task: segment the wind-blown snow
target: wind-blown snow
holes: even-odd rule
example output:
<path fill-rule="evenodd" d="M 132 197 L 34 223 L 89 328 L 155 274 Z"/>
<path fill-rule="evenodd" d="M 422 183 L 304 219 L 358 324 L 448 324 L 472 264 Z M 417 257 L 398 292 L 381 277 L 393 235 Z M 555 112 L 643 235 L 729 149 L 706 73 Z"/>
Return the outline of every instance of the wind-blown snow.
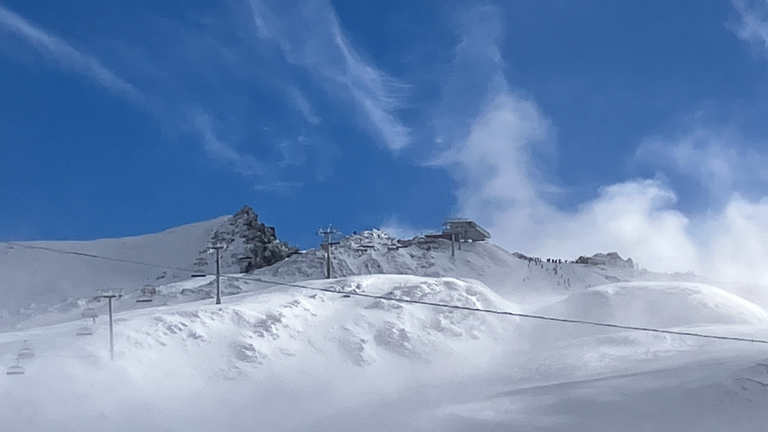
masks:
<path fill-rule="evenodd" d="M 159 313 L 149 310 L 128 314 L 124 332 L 129 347 L 128 356 L 141 358 L 146 350 L 168 350 L 169 344 L 190 351 L 213 349 L 229 353 L 219 366 L 230 373 L 235 373 L 243 368 L 284 361 L 288 358 L 310 354 L 337 357 L 338 361 L 360 366 L 376 363 L 381 356 L 393 356 L 405 359 L 429 362 L 455 351 L 454 343 L 458 341 L 493 340 L 515 325 L 515 318 L 501 320 L 466 311 L 422 306 L 413 307 L 387 300 L 352 297 L 306 289 L 278 287 L 251 294 L 231 298 L 226 307 L 191 307 L 184 305 L 168 308 Z M 349 292 L 459 305 L 487 309 L 517 311 L 516 307 L 502 299 L 481 283 L 451 279 L 435 279 L 406 276 L 379 275 L 307 283 L 305 286 Z"/>
<path fill-rule="evenodd" d="M 53 268 L 75 265 L 94 274 L 62 273 L 63 279 L 81 277 L 88 283 L 126 284 L 127 296 L 115 302 L 116 363 L 109 362 L 105 304 L 90 302 L 91 288 L 66 286 L 41 302 L 33 290 L 20 292 L 14 300 L 39 302 L 20 319 L 5 317 L 16 329 L 0 333 L 0 362 L 9 367 L 24 344 L 35 349 L 37 357 L 22 361 L 26 375 L 0 377 L 0 423 L 2 431 L 121 431 L 286 430 L 299 431 L 600 431 L 761 430 L 768 419 L 768 367 L 766 345 L 723 341 L 558 323 L 351 296 L 355 293 L 448 304 L 495 311 L 535 313 L 559 317 L 768 340 L 768 313 L 760 306 L 691 276 L 658 274 L 625 268 L 530 262 L 489 243 L 467 243 L 451 257 L 450 242 L 402 243 L 377 230 L 346 238 L 333 251 L 334 280 L 323 280 L 324 256 L 321 250 L 310 250 L 251 274 L 222 279 L 223 305 L 213 305 L 214 277 L 191 279 L 169 273 L 159 283 L 152 304 L 136 303 L 138 289 L 154 272 L 116 271 L 112 264 L 18 249 L 10 251 L 19 275 L 40 263 Z M 90 252 L 135 257 L 142 261 L 164 258 L 186 269 L 225 218 L 167 234 L 126 240 L 127 249 L 117 240 L 80 244 Z M 75 337 L 75 330 L 86 323 L 78 316 L 87 305 L 98 311 L 93 337 Z M 164 257 L 181 244 L 188 244 L 192 251 Z M 50 274 L 42 274 L 33 283 L 55 283 Z M 77 243 L 52 247 L 77 248 Z"/>
<path fill-rule="evenodd" d="M 245 249 L 263 241 L 276 240 L 274 231 L 259 223 L 256 214 L 247 206 L 232 216 L 225 216 L 210 221 L 186 225 L 156 234 L 125 238 L 77 242 L 35 242 L 0 244 L 0 329 L 14 328 L 20 325 L 40 325 L 71 320 L 85 307 L 99 307 L 88 302 L 99 289 L 120 289 L 127 293 L 135 293 L 147 285 L 156 286 L 186 280 L 194 273 L 203 272 L 209 274 L 215 273 L 215 257 L 207 248 L 213 243 L 222 243 L 228 247 L 221 252 L 221 273 L 235 273 L 240 271 L 240 258 L 247 254 Z M 268 245 L 271 260 L 282 259 L 290 247 L 277 243 Z M 87 254 L 108 258 L 104 260 L 87 256 L 59 253 L 34 247 Z M 210 290 L 204 293 L 199 291 L 194 293 L 199 299 L 210 295 Z M 178 301 L 195 300 L 187 295 Z"/>
<path fill-rule="evenodd" d="M 137 290 L 145 284 L 161 284 L 189 278 L 190 272 L 186 272 L 115 262 L 111 262 L 73 255 L 66 255 L 40 250 L 28 249 L 7 244 L 0 244 L 0 303 L 5 310 L 24 307 L 34 304 L 48 304 L 61 302 L 70 297 L 83 298 L 92 296 L 97 289 L 122 288 Z M 231 218 L 221 217 L 210 221 L 187 225 L 155 234 L 135 237 L 89 241 L 29 242 L 23 244 L 61 250 L 78 252 L 181 269 L 193 269 L 192 265 L 199 253 L 208 243 L 213 233 Z"/>
<path fill-rule="evenodd" d="M 676 282 L 635 282 L 602 285 L 569 295 L 566 299 L 539 310 L 543 314 L 567 318 L 616 323 L 633 326 L 642 326 L 660 328 L 690 327 L 723 324 L 743 324 L 768 325 L 768 315 L 762 308 L 742 298 L 718 288 L 704 284 Z"/>

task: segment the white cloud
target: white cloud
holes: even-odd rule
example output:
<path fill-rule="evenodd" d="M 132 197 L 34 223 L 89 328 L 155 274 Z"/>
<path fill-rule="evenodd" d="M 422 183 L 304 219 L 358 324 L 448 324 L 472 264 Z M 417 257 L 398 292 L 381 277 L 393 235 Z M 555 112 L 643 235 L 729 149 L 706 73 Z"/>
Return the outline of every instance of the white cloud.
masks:
<path fill-rule="evenodd" d="M 270 183 L 260 183 L 253 186 L 254 190 L 262 192 L 285 193 L 295 189 L 302 186 L 302 183 L 296 182 L 277 181 Z"/>
<path fill-rule="evenodd" d="M 762 169 L 767 157 L 750 149 L 750 142 L 733 129 L 700 123 L 679 135 L 650 137 L 641 144 L 636 157 L 697 180 L 720 200 L 718 205 L 700 213 L 685 213 L 677 207 L 677 195 L 670 185 L 660 180 L 634 179 L 601 188 L 594 197 L 571 211 L 562 211 L 548 198 L 552 187 L 539 155 L 550 150 L 557 135 L 554 126 L 532 97 L 514 89 L 505 79 L 503 61 L 498 46 L 504 33 L 494 7 L 468 9 L 462 13 L 460 39 L 439 106 L 435 110 L 435 140 L 441 148 L 431 164 L 446 168 L 458 181 L 456 215 L 473 217 L 492 231 L 496 242 L 511 249 L 544 256 L 572 258 L 582 254 L 613 250 L 634 257 L 641 265 L 658 270 L 695 270 L 729 278 L 768 282 L 768 237 L 768 202 L 736 193 L 767 182 Z M 411 132 L 395 115 L 404 103 L 406 87 L 364 59 L 348 40 L 329 1 L 307 0 L 299 3 L 250 0 L 258 37 L 274 42 L 287 62 L 304 67 L 331 93 L 343 92 L 355 105 L 366 125 L 392 150 L 402 149 L 411 142 Z M 99 61 L 0 5 L 0 29 L 18 36 L 64 68 L 80 73 L 122 98 L 146 102 L 146 96 Z M 267 177 L 254 188 L 289 190 L 297 185 L 274 179 L 268 165 L 244 153 L 224 139 L 213 112 L 205 110 L 182 115 L 191 122 L 177 127 L 197 133 L 207 154 L 245 176 Z M 741 18 L 735 32 L 740 38 L 768 49 L 768 25 L 765 4 L 733 0 Z M 310 124 L 320 123 L 320 116 L 299 89 L 289 88 L 289 100 Z M 397 236 L 408 236 L 422 232 L 391 219 L 384 227 Z M 281 146 L 282 165 L 291 166 L 304 160 L 295 148 Z"/>
<path fill-rule="evenodd" d="M 637 179 L 601 188 L 596 199 L 583 203 L 575 212 L 552 211 L 536 226 L 541 237 L 538 253 L 572 259 L 580 255 L 600 251 L 615 251 L 631 256 L 643 266 L 660 271 L 697 270 L 699 257 L 697 246 L 688 234 L 689 219 L 674 207 L 676 196 L 666 185 L 654 180 Z"/>
<path fill-rule="evenodd" d="M 738 22 L 731 26 L 736 35 L 744 41 L 756 44 L 768 50 L 768 8 L 764 0 L 733 0 L 731 1 L 738 13 L 739 17 Z"/>
<path fill-rule="evenodd" d="M 282 158 L 278 164 L 280 167 L 295 166 L 299 166 L 305 164 L 307 156 L 303 148 L 309 146 L 305 137 L 301 136 L 297 141 L 280 141 L 277 146 L 281 154 Z"/>
<path fill-rule="evenodd" d="M 333 94 L 340 90 L 357 105 L 364 125 L 382 140 L 391 150 L 397 151 L 411 143 L 410 130 L 396 117 L 395 112 L 402 107 L 405 96 L 406 87 L 384 72 L 362 58 L 345 36 L 338 18 L 331 4 L 326 0 L 308 0 L 297 3 L 272 2 L 267 0 L 251 0 L 254 22 L 259 38 L 275 42 L 288 63 L 303 66 Z"/>
<path fill-rule="evenodd" d="M 438 160 L 460 180 L 461 186 L 457 193 L 460 214 L 478 220 L 493 232 L 496 242 L 513 249 L 535 254 L 563 258 L 574 258 L 582 254 L 613 250 L 632 255 L 646 266 L 661 270 L 689 269 L 697 264 L 697 251 L 686 234 L 688 222 L 685 216 L 672 208 L 677 197 L 664 185 L 654 180 L 635 180 L 603 188 L 596 199 L 582 204 L 576 212 L 563 212 L 547 201 L 545 184 L 540 173 L 532 168 L 531 147 L 549 135 L 549 123 L 534 102 L 503 91 L 475 119 L 466 138 L 458 142 Z"/>
<path fill-rule="evenodd" d="M 768 163 L 768 157 L 752 148 L 754 144 L 741 135 L 737 130 L 719 126 L 697 125 L 689 130 L 672 137 L 656 136 L 648 138 L 642 142 L 636 153 L 636 158 L 641 161 L 679 173 L 699 183 L 713 199 L 728 199 L 734 190 L 748 190 L 757 185 L 764 185 L 768 180 L 768 174 L 764 173 L 762 168 Z"/>
<path fill-rule="evenodd" d="M 543 117 L 536 104 L 505 91 L 494 97 L 472 124 L 467 137 L 457 142 L 433 162 L 437 164 L 451 167 L 459 178 L 464 182 L 459 194 L 465 210 L 473 212 L 503 202 L 507 205 L 518 205 L 525 206 L 533 210 L 537 207 L 539 184 L 535 179 L 540 176 L 534 168 L 530 153 L 530 145 L 547 139 L 549 131 L 548 121 Z"/>
<path fill-rule="evenodd" d="M 241 153 L 234 147 L 228 143 L 220 139 L 215 132 L 213 120 L 210 115 L 204 112 L 193 113 L 194 125 L 201 137 L 204 148 L 210 157 L 228 164 L 241 174 L 245 176 L 250 176 L 265 175 L 268 170 L 264 164 L 249 155 L 245 155 Z"/>
<path fill-rule="evenodd" d="M 486 9 L 465 15 L 475 20 L 463 25 L 461 32 L 471 29 L 471 34 L 463 36 L 454 64 L 455 72 L 447 81 L 442 104 L 435 111 L 436 141 L 446 143 L 433 163 L 446 168 L 458 181 L 456 215 L 471 217 L 490 229 L 496 242 L 510 249 L 543 256 L 571 259 L 583 254 L 613 251 L 632 257 L 642 266 L 659 271 L 694 271 L 729 280 L 768 283 L 768 199 L 751 200 L 738 193 L 739 189 L 766 182 L 761 172 L 767 158 L 750 148 L 750 142 L 735 130 L 716 126 L 696 125 L 686 132 L 671 138 L 652 137 L 639 144 L 638 157 L 700 181 L 722 199 L 720 205 L 700 212 L 685 212 L 678 208 L 677 195 L 669 183 L 656 179 L 633 179 L 601 188 L 595 197 L 568 211 L 560 209 L 549 199 L 546 172 L 541 167 L 535 151 L 555 140 L 553 125 L 532 98 L 511 90 L 503 75 L 498 49 L 488 43 L 498 41 L 499 29 L 486 21 L 490 15 Z M 483 96 L 469 101 L 459 89 L 469 82 L 480 81 L 491 82 Z M 484 65 L 482 70 L 472 68 L 478 64 Z"/>
<path fill-rule="evenodd" d="M 321 118 L 315 114 L 314 110 L 309 102 L 301 92 L 295 88 L 291 87 L 288 91 L 289 96 L 294 105 L 295 108 L 301 112 L 305 120 L 313 125 L 317 125 L 321 123 Z"/>
<path fill-rule="evenodd" d="M 395 217 L 389 217 L 382 225 L 380 229 L 385 232 L 398 239 L 409 239 L 434 231 L 426 229 L 414 227 L 401 221 Z"/>
<path fill-rule="evenodd" d="M 24 39 L 43 54 L 56 60 L 62 67 L 90 77 L 97 83 L 115 94 L 138 102 L 144 99 L 143 95 L 132 86 L 121 78 L 114 72 L 105 66 L 96 58 L 78 51 L 65 41 L 34 25 L 22 17 L 0 5 L 0 28 Z"/>
<path fill-rule="evenodd" d="M 768 197 L 755 201 L 748 200 L 735 193 L 730 201 L 721 211 L 702 222 L 701 235 L 707 240 L 702 267 L 702 271 L 720 276 L 726 279 L 753 282 L 768 283 L 768 213 Z"/>
<path fill-rule="evenodd" d="M 115 72 L 106 66 L 96 57 L 75 48 L 63 39 L 35 25 L 12 11 L 0 6 L 0 28 L 21 38 L 45 56 L 55 60 L 62 69 L 72 71 L 87 77 L 116 96 L 123 98 L 135 104 L 137 108 L 146 111 L 163 125 L 170 124 L 175 128 L 185 133 L 197 133 L 207 154 L 213 159 L 224 163 L 245 177 L 266 176 L 270 171 L 266 165 L 252 156 L 241 152 L 215 134 L 213 117 L 207 112 L 199 111 L 190 112 L 185 104 L 192 103 L 188 101 L 182 103 L 166 101 L 162 104 L 148 91 L 142 91 L 122 78 Z M 319 124 L 319 118 L 314 115 L 311 107 L 299 92 L 294 90 L 292 94 L 293 101 L 308 120 Z M 272 182 L 278 186 L 260 187 L 264 189 L 285 189 L 287 182 Z"/>

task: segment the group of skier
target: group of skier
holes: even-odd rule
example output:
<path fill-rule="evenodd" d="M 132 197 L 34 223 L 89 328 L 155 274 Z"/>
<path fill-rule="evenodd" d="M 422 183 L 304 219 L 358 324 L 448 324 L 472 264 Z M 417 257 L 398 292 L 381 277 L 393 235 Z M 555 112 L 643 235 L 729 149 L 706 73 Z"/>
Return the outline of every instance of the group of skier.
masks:
<path fill-rule="evenodd" d="M 532 265 L 538 266 L 542 269 L 545 269 L 545 262 L 548 264 L 554 264 L 552 271 L 555 276 L 558 276 L 557 286 L 563 286 L 568 290 L 571 286 L 570 278 L 567 278 L 562 272 L 562 264 L 572 262 L 566 260 L 550 258 L 544 259 L 536 257 L 527 257 L 525 258 L 528 262 L 528 268 L 530 269 Z M 522 281 L 525 282 L 529 281 L 531 277 L 527 276 Z"/>
<path fill-rule="evenodd" d="M 575 261 L 561 259 L 549 258 L 544 259 L 537 257 L 523 257 L 530 263 L 537 264 L 541 264 L 545 262 L 547 263 L 556 264 L 572 263 Z"/>

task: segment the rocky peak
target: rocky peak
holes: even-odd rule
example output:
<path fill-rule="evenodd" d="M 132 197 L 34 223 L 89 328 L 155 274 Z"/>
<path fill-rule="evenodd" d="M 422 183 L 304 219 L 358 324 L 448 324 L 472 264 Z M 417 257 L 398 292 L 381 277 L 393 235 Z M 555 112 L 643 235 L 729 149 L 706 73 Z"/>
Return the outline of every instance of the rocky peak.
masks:
<path fill-rule="evenodd" d="M 298 252 L 298 249 L 281 241 L 277 238 L 275 228 L 259 221 L 258 215 L 250 206 L 245 205 L 232 216 L 228 221 L 215 231 L 211 238 L 212 242 L 226 245 L 227 247 L 224 257 L 223 268 L 237 268 L 241 272 L 245 273 L 275 264 Z M 196 265 L 201 266 L 207 265 L 208 257 L 202 250 Z"/>

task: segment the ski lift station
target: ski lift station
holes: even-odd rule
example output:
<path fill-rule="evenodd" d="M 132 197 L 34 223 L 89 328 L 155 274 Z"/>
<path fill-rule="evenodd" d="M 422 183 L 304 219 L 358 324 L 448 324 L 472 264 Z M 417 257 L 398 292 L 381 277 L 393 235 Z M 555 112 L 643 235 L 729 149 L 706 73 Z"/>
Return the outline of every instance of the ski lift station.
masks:
<path fill-rule="evenodd" d="M 429 234 L 424 237 L 428 238 L 438 238 L 461 242 L 476 242 L 489 240 L 491 237 L 490 233 L 475 222 L 469 219 L 461 218 L 447 219 L 443 224 L 443 229 L 442 233 L 434 234 Z"/>
<path fill-rule="evenodd" d="M 444 228 L 443 233 L 445 235 L 455 235 L 457 240 L 462 241 L 488 241 L 491 237 L 490 233 L 475 222 L 468 219 L 448 219 L 443 224 Z"/>
<path fill-rule="evenodd" d="M 443 226 L 444 228 L 441 234 L 428 234 L 424 236 L 427 239 L 443 239 L 451 241 L 451 255 L 454 256 L 455 252 L 455 247 L 457 244 L 460 251 L 462 242 L 481 242 L 489 240 L 491 237 L 490 233 L 475 222 L 469 219 L 459 218 L 454 218 L 445 220 Z"/>

